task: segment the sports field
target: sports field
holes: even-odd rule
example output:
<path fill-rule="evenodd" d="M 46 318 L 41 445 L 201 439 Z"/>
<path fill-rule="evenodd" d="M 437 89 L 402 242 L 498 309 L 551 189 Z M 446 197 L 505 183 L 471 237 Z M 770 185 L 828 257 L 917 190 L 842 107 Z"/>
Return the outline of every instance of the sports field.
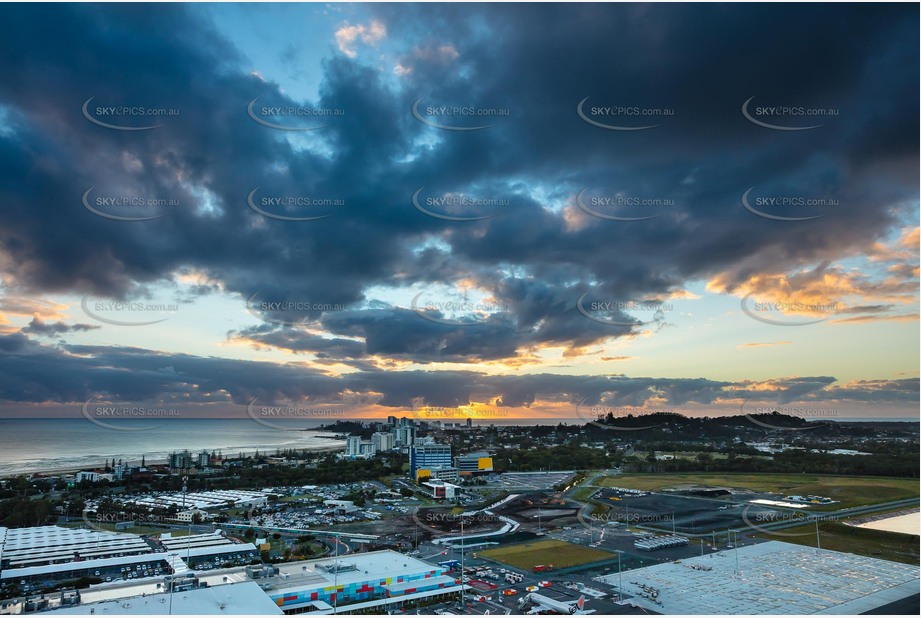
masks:
<path fill-rule="evenodd" d="M 563 568 L 596 562 L 616 557 L 616 555 L 602 550 L 582 546 L 556 540 L 542 540 L 527 543 L 505 546 L 480 552 L 479 555 L 501 562 L 510 566 L 529 571 L 536 565 L 553 565 L 554 569 Z"/>
<path fill-rule="evenodd" d="M 701 474 L 689 473 L 685 474 L 628 474 L 597 479 L 595 485 L 603 487 L 620 487 L 653 491 L 674 488 L 703 487 L 716 487 L 745 489 L 757 492 L 771 492 L 787 495 L 816 495 L 829 497 L 839 502 L 823 507 L 814 505 L 813 509 L 824 510 L 879 503 L 919 496 L 919 486 L 917 480 L 886 477 L 829 476 L 794 474 Z"/>

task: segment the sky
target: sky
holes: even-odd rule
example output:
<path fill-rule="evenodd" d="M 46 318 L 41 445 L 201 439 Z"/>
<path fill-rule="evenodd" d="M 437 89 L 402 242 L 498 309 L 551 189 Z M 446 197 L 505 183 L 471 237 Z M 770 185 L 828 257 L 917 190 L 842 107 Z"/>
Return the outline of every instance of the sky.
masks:
<path fill-rule="evenodd" d="M 663 411 L 694 415 L 739 414 L 760 406 L 839 417 L 918 418 L 919 403 L 919 10 L 916 5 L 550 4 L 274 4 L 188 5 L 3 5 L 0 14 L 0 417 L 84 415 L 87 402 L 172 407 L 189 416 L 242 416 L 257 402 L 308 411 L 335 407 L 351 417 L 451 415 L 541 421 Z"/>

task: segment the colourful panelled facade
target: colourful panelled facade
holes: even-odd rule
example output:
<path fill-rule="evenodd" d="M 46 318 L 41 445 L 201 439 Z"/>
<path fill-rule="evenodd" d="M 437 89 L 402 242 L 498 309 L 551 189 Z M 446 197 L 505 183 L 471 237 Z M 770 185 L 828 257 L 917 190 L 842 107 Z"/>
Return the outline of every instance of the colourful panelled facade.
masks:
<path fill-rule="evenodd" d="M 281 608 L 303 604 L 312 601 L 320 600 L 332 605 L 372 600 L 378 598 L 384 598 L 386 592 L 384 587 L 396 583 L 418 581 L 419 585 L 414 588 L 407 589 L 404 593 L 424 592 L 439 588 L 445 587 L 443 583 L 427 585 L 425 581 L 441 577 L 444 573 L 444 569 L 438 568 L 427 572 L 383 578 L 367 581 L 339 585 L 337 593 L 337 586 L 306 587 L 303 591 L 287 592 L 280 594 L 270 594 L 270 598 Z"/>

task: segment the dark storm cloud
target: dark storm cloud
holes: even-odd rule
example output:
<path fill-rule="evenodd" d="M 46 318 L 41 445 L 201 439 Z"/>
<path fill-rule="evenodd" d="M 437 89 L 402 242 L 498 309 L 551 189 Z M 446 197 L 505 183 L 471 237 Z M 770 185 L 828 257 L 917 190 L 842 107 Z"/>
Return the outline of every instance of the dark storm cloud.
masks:
<path fill-rule="evenodd" d="M 362 343 L 351 339 L 337 338 L 327 338 L 312 334 L 303 331 L 270 325 L 262 325 L 230 333 L 229 336 L 234 339 L 240 339 L 263 345 L 287 350 L 297 353 L 311 353 L 316 354 L 317 358 L 354 359 L 364 355 Z"/>
<path fill-rule="evenodd" d="M 830 399 L 870 403 L 903 402 L 918 398 L 918 379 L 865 381 L 836 386 L 833 377 L 804 377 L 770 382 L 775 391 L 755 390 L 750 383 L 735 383 L 701 379 L 633 378 L 622 376 L 591 376 L 548 374 L 516 375 L 490 375 L 475 371 L 396 371 L 366 370 L 334 377 L 296 364 L 277 364 L 163 353 L 139 348 L 71 345 L 59 346 L 42 345 L 19 333 L 0 336 L 0 391 L 4 402 L 79 403 L 98 396 L 124 401 L 158 400 L 162 402 L 246 404 L 258 397 L 259 401 L 306 400 L 329 403 L 355 402 L 356 396 L 368 398 L 385 407 L 408 409 L 419 398 L 427 405 L 454 406 L 495 398 L 499 407 L 526 408 L 538 402 L 559 402 L 569 406 L 598 404 L 639 406 L 651 398 L 671 406 L 712 404 L 719 401 L 756 397 L 784 402 Z"/>
<path fill-rule="evenodd" d="M 99 326 L 84 324 L 67 324 L 63 322 L 46 322 L 35 316 L 27 326 L 22 329 L 22 332 L 43 336 L 53 336 L 67 333 L 80 332 L 84 332 L 101 328 Z"/>
<path fill-rule="evenodd" d="M 729 290 L 753 276 L 851 256 L 884 237 L 902 214 L 893 206 L 917 195 L 918 9 L 907 5 L 827 6 L 636 5 L 568 4 L 533 7 L 412 5 L 367 7 L 386 23 L 390 43 L 412 71 L 401 78 L 338 54 L 326 60 L 316 107 L 344 109 L 326 128 L 294 138 L 247 119 L 245 105 L 257 96 L 267 104 L 295 105 L 278 86 L 246 73 L 235 47 L 184 6 L 62 5 L 50 14 L 35 5 L 6 8 L 0 24 L 0 53 L 8 60 L 0 86 L 4 130 L 0 131 L 0 254 L 13 287 L 30 292 L 73 292 L 122 297 L 191 265 L 243 299 L 317 300 L 350 308 L 348 312 L 310 314 L 334 335 L 363 338 L 365 354 L 427 361 L 513 358 L 529 347 L 552 344 L 579 347 L 634 332 L 583 319 L 574 302 L 594 284 L 593 295 L 621 300 L 664 296 L 689 282 L 725 273 Z M 468 330 L 442 328 L 401 311 L 358 310 L 373 285 L 455 282 L 471 278 L 512 310 Z M 491 219 L 455 225 L 413 209 L 410 197 L 418 188 L 510 199 L 509 209 Z M 749 187 L 771 194 L 840 198 L 841 206 L 817 220 L 793 224 L 761 219 L 742 208 L 740 197 Z M 463 133 L 434 130 L 413 118 L 409 108 L 421 97 L 434 104 L 508 108 L 511 114 L 486 130 Z M 323 220 L 291 223 L 264 217 L 247 207 L 246 196 L 257 187 L 263 195 L 309 195 L 341 199 L 345 203 Z M 741 103 L 754 95 L 757 104 L 838 108 L 819 130 L 786 133 L 764 129 L 742 118 Z M 604 131 L 579 119 L 575 106 L 587 96 L 590 104 L 673 108 L 655 129 L 632 132 Z M 584 214 L 572 205 L 583 188 L 591 195 L 674 199 L 675 205 L 646 221 L 614 222 Z M 163 127 L 138 133 L 107 130 L 84 119 L 79 109 L 90 96 L 96 105 L 138 105 L 179 110 L 179 115 L 155 119 Z M 131 195 L 178 201 L 154 221 L 120 222 L 94 215 L 79 200 L 92 187 L 94 197 Z M 283 332 L 258 332 L 264 344 L 355 360 L 362 353 L 352 339 L 327 342 Z M 567 216 L 542 200 L 569 203 Z M 434 238 L 442 244 L 419 251 L 419 245 Z M 527 402 L 526 390 L 507 397 Z"/>
<path fill-rule="evenodd" d="M 870 402 L 890 401 L 895 402 L 917 402 L 919 398 L 919 381 L 916 377 L 896 380 L 862 380 L 829 389 L 829 395 L 840 399 Z"/>
<path fill-rule="evenodd" d="M 9 108 L 9 130 L 0 134 L 3 187 L 8 198 L 0 236 L 16 284 L 25 290 L 89 292 L 122 297 L 138 285 L 161 280 L 181 266 L 193 265 L 220 281 L 232 292 L 293 297 L 321 292 L 331 303 L 359 300 L 363 286 L 384 275 L 402 250 L 398 243 L 383 243 L 370 213 L 383 210 L 369 189 L 344 195 L 340 187 L 359 186 L 359 175 L 372 182 L 375 172 L 368 164 L 400 150 L 400 139 L 381 102 L 386 100 L 374 72 L 341 60 L 329 62 L 326 87 L 317 106 L 345 107 L 354 124 L 339 123 L 323 137 L 338 153 L 339 161 L 292 150 L 280 132 L 262 127 L 245 116 L 246 104 L 258 95 L 276 103 L 295 104 L 279 94 L 277 86 L 241 72 L 234 49 L 179 6 L 156 10 L 144 6 L 107 8 L 73 6 L 40 21 L 31 7 L 18 7 L 0 28 L 5 57 L 16 57 L 40 38 L 51 41 L 21 63 L 10 65 L 0 90 L 0 101 Z M 298 226 L 266 219 L 248 209 L 245 196 L 257 186 L 268 196 L 307 195 L 346 198 L 350 214 Z M 163 127 L 139 134 L 103 129 L 82 118 L 80 105 L 92 95 L 98 105 L 136 105 L 179 110 L 179 116 L 157 118 Z M 80 197 L 92 186 L 93 197 L 126 196 L 175 200 L 180 204 L 153 221 L 125 223 L 98 217 L 81 206 Z"/>
<path fill-rule="evenodd" d="M 388 306 L 325 312 L 314 325 L 338 337 L 324 338 L 287 324 L 267 324 L 229 333 L 231 338 L 300 353 L 311 352 L 322 358 L 352 359 L 367 356 L 389 357 L 420 362 L 460 362 L 478 360 L 514 359 L 543 344 L 570 344 L 579 347 L 601 342 L 609 337 L 623 335 L 644 326 L 634 326 L 636 319 L 622 311 L 598 312 L 598 321 L 593 320 L 575 309 L 578 299 L 574 290 L 551 286 L 543 282 L 516 280 L 503 282 L 496 292 L 508 303 L 485 315 L 464 315 L 453 317 L 435 307 L 426 306 L 427 296 L 415 307 L 410 309 Z"/>
<path fill-rule="evenodd" d="M 897 68 L 917 65 L 917 34 L 903 12 L 893 7 L 859 7 L 845 16 L 829 7 L 788 7 L 668 6 L 553 5 L 525 13 L 512 6 L 478 7 L 479 39 L 454 26 L 469 8 L 444 7 L 438 12 L 454 18 L 433 19 L 427 9 L 416 8 L 416 19 L 392 19 L 394 34 L 454 44 L 470 77 L 460 81 L 438 61 L 414 61 L 408 89 L 435 91 L 444 99 L 512 106 L 513 118 L 475 136 L 490 143 L 448 138 L 429 165 L 473 178 L 499 169 L 526 182 L 547 184 L 565 196 L 587 187 L 603 195 L 622 190 L 629 195 L 673 198 L 677 207 L 653 220 L 628 224 L 594 221 L 578 234 L 559 233 L 536 213 L 529 219 L 493 222 L 485 235 L 459 235 L 451 241 L 457 251 L 471 260 L 521 262 L 536 270 L 542 264 L 579 263 L 592 276 L 606 271 L 609 288 L 622 296 L 643 292 L 660 292 L 685 280 L 731 270 L 733 283 L 766 269 L 781 271 L 811 260 L 839 257 L 884 234 L 894 221 L 886 204 L 915 194 L 917 140 L 895 135 L 906 125 L 915 136 L 917 79 L 900 80 Z M 740 207 L 740 195 L 753 184 L 769 191 L 815 196 L 831 193 L 842 196 L 843 207 L 817 224 L 779 228 L 775 222 L 754 219 Z M 839 107 L 841 114 L 819 130 L 790 135 L 753 126 L 740 115 L 741 102 L 756 94 L 763 103 Z M 676 117 L 656 129 L 628 134 L 600 130 L 582 122 L 575 114 L 576 103 L 588 95 L 598 105 L 633 105 L 676 108 Z M 881 195 L 877 180 L 881 172 L 896 182 Z M 867 151 L 860 136 L 872 136 L 875 155 Z M 382 6 L 382 15 L 395 17 L 392 7 Z"/>
<path fill-rule="evenodd" d="M 753 398 L 765 397 L 774 399 L 779 403 L 787 403 L 812 398 L 820 398 L 827 395 L 827 389 L 837 381 L 834 377 L 826 376 L 817 377 L 799 377 L 768 380 L 767 384 L 772 388 L 769 392 L 759 388 L 763 383 L 744 385 L 737 390 L 740 397 Z"/>

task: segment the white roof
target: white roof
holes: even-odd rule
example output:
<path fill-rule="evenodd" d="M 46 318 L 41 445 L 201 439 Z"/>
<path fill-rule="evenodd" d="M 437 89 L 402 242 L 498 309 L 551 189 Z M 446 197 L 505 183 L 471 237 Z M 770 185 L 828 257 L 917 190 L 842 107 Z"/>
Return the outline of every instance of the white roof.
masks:
<path fill-rule="evenodd" d="M 256 547 L 250 543 L 241 544 L 233 542 L 217 533 L 204 534 L 161 540 L 167 552 L 156 552 L 139 536 L 134 535 L 66 528 L 55 526 L 44 526 L 32 528 L 12 529 L 0 528 L 0 558 L 10 560 L 10 566 L 0 573 L 2 579 L 40 575 L 66 571 L 99 568 L 164 560 L 169 553 L 175 553 L 181 557 L 186 556 L 194 557 L 256 551 Z M 57 564 L 34 565 L 53 559 Z M 74 560 L 75 553 L 79 553 L 81 560 Z"/>
<path fill-rule="evenodd" d="M 73 606 L 51 611 L 46 613 L 68 614 L 97 615 L 162 615 L 167 614 L 171 606 L 172 614 L 181 615 L 205 615 L 226 614 L 249 615 L 283 615 L 282 611 L 260 588 L 256 582 L 244 582 L 235 584 L 195 589 L 171 594 L 165 593 Z"/>
<path fill-rule="evenodd" d="M 258 549 L 251 543 L 238 544 L 228 543 L 227 544 L 218 546 L 201 546 L 197 547 L 193 546 L 187 550 L 180 546 L 171 549 L 169 553 L 175 553 L 179 558 L 190 557 L 196 557 L 210 555 L 230 554 L 249 551 L 254 552 Z"/>
<path fill-rule="evenodd" d="M 1 579 L 9 579 L 67 571 L 100 568 L 150 562 L 156 562 L 167 559 L 167 553 L 147 553 L 149 554 L 77 561 L 47 565 L 9 569 L 4 569 L 0 575 Z"/>
<path fill-rule="evenodd" d="M 624 591 L 639 606 L 663 614 L 751 615 L 756 614 L 804 614 L 827 613 L 849 615 L 862 613 L 913 594 L 917 594 L 919 579 L 917 566 L 776 541 L 770 541 L 704 556 L 632 570 L 623 574 Z M 656 598 L 661 605 L 653 603 L 638 584 L 657 590 Z M 617 587 L 617 573 L 602 578 L 607 584 Z M 740 570 L 736 574 L 736 557 Z"/>
<path fill-rule="evenodd" d="M 277 564 L 281 575 L 269 579 L 279 587 L 268 592 L 273 596 L 278 596 L 283 592 L 304 590 L 335 583 L 339 586 L 389 578 L 394 582 L 400 576 L 429 574 L 436 577 L 445 571 L 442 568 L 392 550 L 381 550 L 372 552 L 342 556 L 338 558 L 330 557 L 317 560 Z M 356 569 L 348 571 L 340 571 L 337 576 L 322 567 L 338 564 L 340 568 L 354 565 Z"/>

